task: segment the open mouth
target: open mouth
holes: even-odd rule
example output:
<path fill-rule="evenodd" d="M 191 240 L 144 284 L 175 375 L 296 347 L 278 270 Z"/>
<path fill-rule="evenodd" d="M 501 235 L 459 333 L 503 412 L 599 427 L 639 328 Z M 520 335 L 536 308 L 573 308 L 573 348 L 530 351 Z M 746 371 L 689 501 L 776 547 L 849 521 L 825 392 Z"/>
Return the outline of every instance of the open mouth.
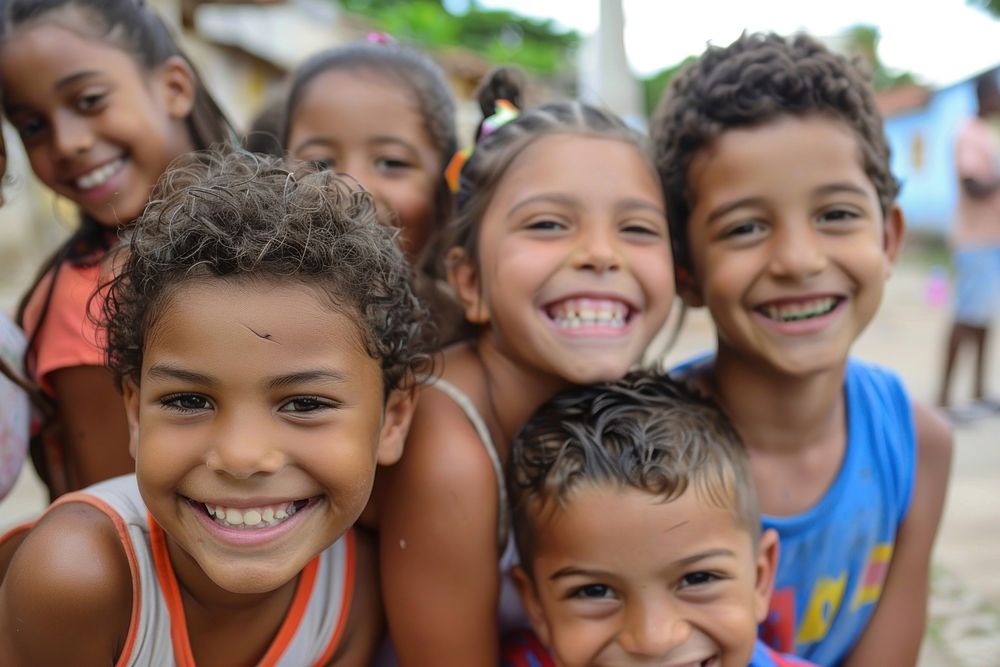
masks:
<path fill-rule="evenodd" d="M 548 304 L 542 309 L 557 328 L 570 330 L 574 329 L 598 327 L 613 330 L 624 330 L 636 311 L 632 306 L 621 300 L 601 298 L 571 298 Z"/>
<path fill-rule="evenodd" d="M 125 162 L 125 158 L 119 158 L 92 170 L 76 179 L 74 182 L 75 187 L 81 190 L 90 190 L 102 186 L 124 166 Z"/>
<path fill-rule="evenodd" d="M 237 508 L 213 503 L 205 503 L 188 499 L 192 506 L 203 512 L 217 524 L 225 528 L 251 530 L 269 528 L 285 522 L 296 513 L 317 500 L 317 498 L 306 499 L 254 507 Z"/>
<path fill-rule="evenodd" d="M 823 316 L 833 311 L 844 300 L 840 297 L 823 297 L 795 302 L 771 303 L 759 306 L 756 310 L 769 319 L 779 322 L 794 322 L 807 320 Z"/>

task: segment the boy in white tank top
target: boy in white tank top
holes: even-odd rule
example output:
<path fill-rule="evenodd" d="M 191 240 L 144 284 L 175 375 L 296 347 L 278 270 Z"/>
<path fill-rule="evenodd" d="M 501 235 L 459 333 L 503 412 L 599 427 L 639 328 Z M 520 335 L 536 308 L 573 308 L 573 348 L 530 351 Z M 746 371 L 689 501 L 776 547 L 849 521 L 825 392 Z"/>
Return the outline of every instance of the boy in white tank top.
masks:
<path fill-rule="evenodd" d="M 246 153 L 202 154 L 171 168 L 135 228 L 105 300 L 109 363 L 121 378 L 136 472 L 63 497 L 33 526 L 6 538 L 20 541 L 0 587 L 0 664 L 147 665 L 250 664 L 287 666 L 368 664 L 382 631 L 373 546 L 365 533 L 351 529 L 369 498 L 376 466 L 398 459 L 413 406 L 412 387 L 428 361 L 419 334 L 426 316 L 410 288 L 408 267 L 390 232 L 377 222 L 372 197 L 334 174 Z"/>

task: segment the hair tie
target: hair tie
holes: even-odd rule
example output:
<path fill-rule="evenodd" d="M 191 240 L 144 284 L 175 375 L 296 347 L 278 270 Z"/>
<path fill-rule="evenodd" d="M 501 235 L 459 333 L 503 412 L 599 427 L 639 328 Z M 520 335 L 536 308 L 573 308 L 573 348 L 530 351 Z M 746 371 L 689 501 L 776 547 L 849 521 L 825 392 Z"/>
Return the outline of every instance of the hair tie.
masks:
<path fill-rule="evenodd" d="M 392 36 L 385 32 L 371 31 L 366 36 L 366 41 L 375 44 L 388 45 L 395 44 L 396 40 Z"/>
<path fill-rule="evenodd" d="M 483 119 L 477 139 L 476 145 L 498 129 L 516 119 L 520 114 L 519 109 L 511 102 L 505 99 L 500 99 L 495 102 L 494 113 Z M 461 170 L 471 157 L 475 149 L 475 145 L 456 151 L 443 173 L 450 190 L 454 193 L 458 191 Z"/>

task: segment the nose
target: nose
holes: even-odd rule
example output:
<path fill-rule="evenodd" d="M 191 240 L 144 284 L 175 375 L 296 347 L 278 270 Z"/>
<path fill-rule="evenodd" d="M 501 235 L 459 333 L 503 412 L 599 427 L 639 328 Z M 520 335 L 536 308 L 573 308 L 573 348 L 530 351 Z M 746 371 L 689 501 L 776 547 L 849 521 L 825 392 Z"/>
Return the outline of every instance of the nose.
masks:
<path fill-rule="evenodd" d="M 206 466 L 211 470 L 240 480 L 247 479 L 258 474 L 272 474 L 282 469 L 287 463 L 286 457 L 281 447 L 276 444 L 270 428 L 270 421 L 255 417 L 245 411 L 224 416 L 218 421 L 218 427 L 212 435 L 212 443 L 206 458 Z"/>
<path fill-rule="evenodd" d="M 604 225 L 591 224 L 582 226 L 577 235 L 576 244 L 573 255 L 573 267 L 582 270 L 587 270 L 602 274 L 609 271 L 618 271 L 622 265 L 622 259 L 618 240 L 613 230 L 608 228 Z"/>
<path fill-rule="evenodd" d="M 793 224 L 781 225 L 775 232 L 771 242 L 770 272 L 777 277 L 798 279 L 819 273 L 826 267 L 827 258 L 823 248 L 822 239 L 813 225 Z"/>
<path fill-rule="evenodd" d="M 625 625 L 619 637 L 619 642 L 625 651 L 633 655 L 646 657 L 661 658 L 675 648 L 685 643 L 691 637 L 691 625 L 668 600 L 638 602 L 630 605 L 625 616 Z"/>
<path fill-rule="evenodd" d="M 73 158 L 84 154 L 94 145 L 95 139 L 90 123 L 79 115 L 67 112 L 62 112 L 53 117 L 51 123 L 52 144 L 54 149 L 61 158 Z"/>

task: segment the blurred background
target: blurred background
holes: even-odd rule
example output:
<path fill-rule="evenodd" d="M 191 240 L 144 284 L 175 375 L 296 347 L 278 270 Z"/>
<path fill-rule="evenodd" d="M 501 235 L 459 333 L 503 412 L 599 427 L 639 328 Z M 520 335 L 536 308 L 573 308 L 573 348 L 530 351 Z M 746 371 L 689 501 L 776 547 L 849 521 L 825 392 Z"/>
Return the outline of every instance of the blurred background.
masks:
<path fill-rule="evenodd" d="M 893 170 L 904 184 L 900 201 L 907 215 L 911 244 L 928 253 L 932 265 L 946 262 L 946 253 L 934 252 L 945 241 L 957 192 L 951 154 L 956 127 L 974 110 L 973 78 L 1000 65 L 1000 0 L 935 0 L 919 3 L 909 0 L 841 0 L 829 3 L 773 0 L 751 2 L 679 3 L 648 0 L 306 0 L 223 0 L 150 0 L 174 26 L 209 87 L 242 133 L 259 110 L 281 98 L 284 76 L 314 52 L 380 31 L 429 51 L 446 72 L 460 102 L 460 137 L 468 138 L 479 116 L 471 97 L 477 81 L 497 63 L 517 63 L 531 75 L 530 98 L 575 97 L 606 106 L 641 128 L 674 73 L 709 43 L 726 45 L 744 30 L 808 31 L 836 49 L 864 60 L 872 72 L 893 150 Z M 10 307 L 41 260 L 74 223 L 72 212 L 35 186 L 15 140 L 10 141 L 11 166 L 6 189 L 9 203 L 0 212 L 0 307 Z"/>

